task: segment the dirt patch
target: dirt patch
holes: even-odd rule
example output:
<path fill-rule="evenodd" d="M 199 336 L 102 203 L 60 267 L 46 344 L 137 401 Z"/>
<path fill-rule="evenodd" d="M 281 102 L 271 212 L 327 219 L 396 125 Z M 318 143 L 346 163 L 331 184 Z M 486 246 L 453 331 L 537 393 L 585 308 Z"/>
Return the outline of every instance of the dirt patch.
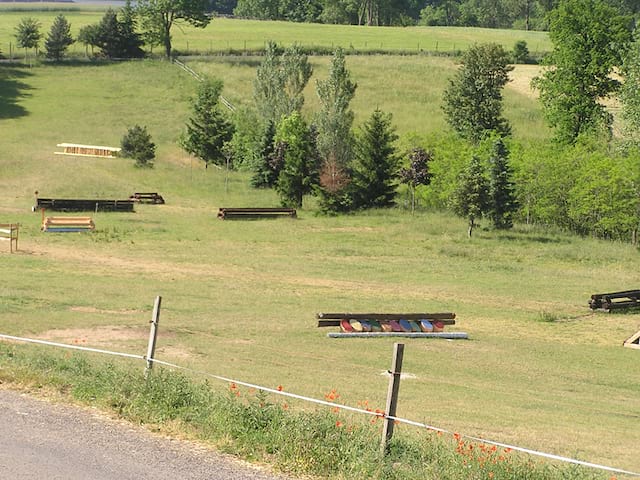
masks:
<path fill-rule="evenodd" d="M 538 92 L 531 87 L 531 81 L 537 76 L 542 75 L 542 67 L 538 65 L 516 65 L 513 71 L 509 75 L 510 80 L 507 84 L 506 87 L 522 95 L 532 98 L 538 98 Z"/>
<path fill-rule="evenodd" d="M 110 344 L 117 341 L 144 340 L 148 338 L 148 329 L 144 327 L 105 326 L 88 329 L 84 328 L 55 329 L 49 330 L 36 336 L 37 339 L 56 341 L 64 341 L 65 343 L 82 344 L 89 343 L 93 345 L 100 344 Z"/>
<path fill-rule="evenodd" d="M 99 309 L 92 307 L 80 306 L 70 307 L 71 311 L 83 313 L 98 313 L 102 314 L 123 315 L 130 315 L 144 313 L 140 310 L 131 309 L 129 310 L 113 310 Z"/>

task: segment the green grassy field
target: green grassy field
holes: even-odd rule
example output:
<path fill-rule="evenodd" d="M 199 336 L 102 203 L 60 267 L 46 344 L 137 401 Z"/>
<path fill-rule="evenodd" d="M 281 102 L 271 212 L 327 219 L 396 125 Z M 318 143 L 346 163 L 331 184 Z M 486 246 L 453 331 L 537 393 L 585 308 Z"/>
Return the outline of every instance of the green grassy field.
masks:
<path fill-rule="evenodd" d="M 525 40 L 532 54 L 538 55 L 550 50 L 551 45 L 546 32 L 445 27 L 375 27 L 258 21 L 222 18 L 216 18 L 204 29 L 197 29 L 187 25 L 182 28 L 175 27 L 172 32 L 174 48 L 183 54 L 262 50 L 267 41 L 275 41 L 283 45 L 297 43 L 310 47 L 334 48 L 340 46 L 347 50 L 353 49 L 365 52 L 385 51 L 412 52 L 428 51 L 449 54 L 465 49 L 473 43 L 498 42 L 510 51 L 517 41 Z M 39 20 L 42 26 L 41 31 L 46 36 L 56 15 L 63 13 L 71 24 L 72 36 L 76 36 L 82 26 L 99 22 L 103 14 L 97 6 L 92 10 L 75 7 L 60 7 L 22 6 L 19 11 L 11 4 L 0 4 L 0 50 L 7 57 L 11 50 L 21 57 L 25 52 L 15 52 L 15 29 L 22 18 L 30 16 Z M 69 48 L 70 53 L 83 54 L 86 48 L 78 43 Z"/>
<path fill-rule="evenodd" d="M 469 341 L 406 340 L 404 372 L 412 375 L 401 384 L 398 415 L 456 431 L 637 471 L 639 391 L 637 375 L 638 350 L 621 348 L 622 341 L 640 328 L 638 315 L 590 313 L 586 303 L 591 293 L 636 288 L 638 256 L 631 246 L 532 230 L 522 225 L 505 234 L 481 230 L 469 241 L 464 222 L 443 213 L 419 211 L 413 216 L 403 208 L 332 218 L 316 217 L 312 200 L 306 200 L 297 220 L 222 222 L 215 218 L 218 206 L 277 206 L 275 193 L 248 189 L 248 174 L 203 168 L 174 145 L 188 113 L 187 100 L 196 82 L 170 63 L 144 61 L 109 65 L 22 68 L 0 65 L 2 153 L 0 157 L 0 222 L 21 222 L 20 253 L 0 252 L 0 332 L 144 354 L 153 298 L 164 296 L 157 357 L 191 367 L 318 398 L 335 388 L 350 406 L 366 400 L 376 409 L 384 406 L 393 339 L 334 340 L 326 338 L 327 329 L 316 329 L 315 313 L 326 311 L 454 311 L 458 319 L 454 329 L 469 333 Z M 356 108 L 360 119 L 376 106 L 393 113 L 403 137 L 414 131 L 434 135 L 443 125 L 437 105 L 405 105 L 400 94 L 420 83 L 407 77 L 442 70 L 439 80 L 455 66 L 440 58 L 413 67 L 402 57 L 348 58 L 359 86 Z M 30 212 L 35 189 L 44 197 L 125 197 L 136 191 L 159 191 L 168 203 L 162 206 L 140 205 L 133 214 L 95 213 L 96 233 L 59 235 L 39 233 L 40 214 Z M 116 145 L 132 123 L 146 124 L 159 148 L 154 170 L 135 169 L 130 160 L 78 158 L 52 154 L 58 142 Z M 232 100 L 246 98 L 250 83 L 248 64 L 222 60 L 193 66 L 221 70 Z M 400 70 L 410 86 L 382 89 L 374 72 L 389 68 Z M 523 132 L 537 129 L 523 116 L 516 129 Z M 522 105 L 531 100 L 515 94 L 507 101 Z M 412 427 L 398 426 L 398 434 L 412 434 Z M 327 61 L 314 60 L 319 75 Z"/>

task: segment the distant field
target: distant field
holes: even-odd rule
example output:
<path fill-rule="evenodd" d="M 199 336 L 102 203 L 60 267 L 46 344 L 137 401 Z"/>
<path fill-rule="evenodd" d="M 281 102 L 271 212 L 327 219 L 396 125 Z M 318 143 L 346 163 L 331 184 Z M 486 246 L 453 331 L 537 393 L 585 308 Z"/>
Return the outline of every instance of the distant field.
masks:
<path fill-rule="evenodd" d="M 278 202 L 274 192 L 248 189 L 248 174 L 201 167 L 174 144 L 183 127 L 196 81 L 168 62 L 139 61 L 113 64 L 21 67 L 0 65 L 0 144 L 0 222 L 21 222 L 20 253 L 11 255 L 1 243 L 0 332 L 143 354 L 153 298 L 164 296 L 157 358 L 318 398 L 335 388 L 349 406 L 365 400 L 376 409 L 384 405 L 393 340 L 334 340 L 326 338 L 327 329 L 316 329 L 315 313 L 325 311 L 454 311 L 459 319 L 454 329 L 469 332 L 470 341 L 406 341 L 404 372 L 412 375 L 401 384 L 399 415 L 457 431 L 637 471 L 640 432 L 635 426 L 640 408 L 640 385 L 637 381 L 638 351 L 622 348 L 622 341 L 640 328 L 639 315 L 591 313 L 586 304 L 590 294 L 637 287 L 638 251 L 629 245 L 585 239 L 518 226 L 513 231 L 498 233 L 481 229 L 469 241 L 464 221 L 438 212 L 408 213 L 402 194 L 399 208 L 331 218 L 315 216 L 313 199 L 307 199 L 296 220 L 222 222 L 215 218 L 218 206 L 275 206 Z M 412 131 L 447 135 L 438 116 L 438 90 L 456 65 L 445 58 L 374 56 L 347 59 L 359 86 L 355 105 L 360 119 L 377 106 L 393 113 L 405 140 Z M 36 189 L 42 196 L 123 198 L 136 191 L 159 191 L 167 201 L 165 206 L 142 205 L 132 214 L 93 214 L 98 230 L 92 234 L 44 234 L 39 231 L 40 214 L 30 212 Z M 159 150 L 154 170 L 135 169 L 129 160 L 67 157 L 53 154 L 59 141 L 116 145 L 127 127 L 134 123 L 147 125 Z M 207 63 L 191 63 L 197 69 L 224 77 L 226 94 L 235 102 L 247 101 L 253 63 L 220 58 Z M 506 99 L 537 119 L 530 95 L 512 90 Z M 326 73 L 326 59 L 313 59 L 318 77 Z M 519 132 L 534 130 L 538 124 L 518 121 Z M 398 435 L 412 435 L 412 427 L 398 426 Z"/>
<path fill-rule="evenodd" d="M 183 54 L 200 54 L 247 50 L 252 51 L 263 49 L 266 41 L 275 41 L 286 46 L 293 43 L 330 49 L 340 46 L 347 50 L 353 49 L 363 52 L 383 51 L 417 53 L 421 51 L 447 53 L 464 50 L 473 43 L 498 42 L 511 51 L 516 41 L 525 40 L 532 54 L 540 54 L 549 50 L 551 45 L 546 32 L 534 32 L 472 28 L 436 27 L 375 27 L 278 22 L 215 18 L 206 29 L 196 29 L 192 27 L 176 28 L 172 31 L 174 48 Z M 76 35 L 82 26 L 99 22 L 102 14 L 98 8 L 72 8 L 56 10 L 52 8 L 15 11 L 7 4 L 0 4 L 0 51 L 6 56 L 15 50 L 15 28 L 23 17 L 30 16 L 39 20 L 42 25 L 42 32 L 47 34 L 56 15 L 63 13 L 71 23 L 72 35 Z M 80 55 L 85 51 L 83 45 L 73 45 L 70 50 Z"/>

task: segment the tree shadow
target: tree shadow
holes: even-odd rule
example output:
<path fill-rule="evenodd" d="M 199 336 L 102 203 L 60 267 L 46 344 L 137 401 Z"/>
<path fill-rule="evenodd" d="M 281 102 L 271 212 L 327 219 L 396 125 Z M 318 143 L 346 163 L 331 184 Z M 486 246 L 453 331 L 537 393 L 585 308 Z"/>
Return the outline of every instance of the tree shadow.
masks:
<path fill-rule="evenodd" d="M 34 89 L 23 80 L 33 75 L 33 74 L 24 69 L 8 66 L 0 66 L 0 119 L 16 118 L 28 115 L 28 111 L 18 103 L 20 99 L 30 96 L 27 91 Z"/>

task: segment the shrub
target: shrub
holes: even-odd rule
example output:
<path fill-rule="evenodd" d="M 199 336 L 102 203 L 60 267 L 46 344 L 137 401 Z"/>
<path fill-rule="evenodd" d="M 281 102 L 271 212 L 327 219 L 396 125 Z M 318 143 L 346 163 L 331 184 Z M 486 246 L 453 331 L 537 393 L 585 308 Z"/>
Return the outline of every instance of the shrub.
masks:
<path fill-rule="evenodd" d="M 147 132 L 146 127 L 135 125 L 129 129 L 121 141 L 121 155 L 134 159 L 137 167 L 153 167 L 153 160 L 155 157 L 155 145 L 151 140 L 151 135 Z"/>

